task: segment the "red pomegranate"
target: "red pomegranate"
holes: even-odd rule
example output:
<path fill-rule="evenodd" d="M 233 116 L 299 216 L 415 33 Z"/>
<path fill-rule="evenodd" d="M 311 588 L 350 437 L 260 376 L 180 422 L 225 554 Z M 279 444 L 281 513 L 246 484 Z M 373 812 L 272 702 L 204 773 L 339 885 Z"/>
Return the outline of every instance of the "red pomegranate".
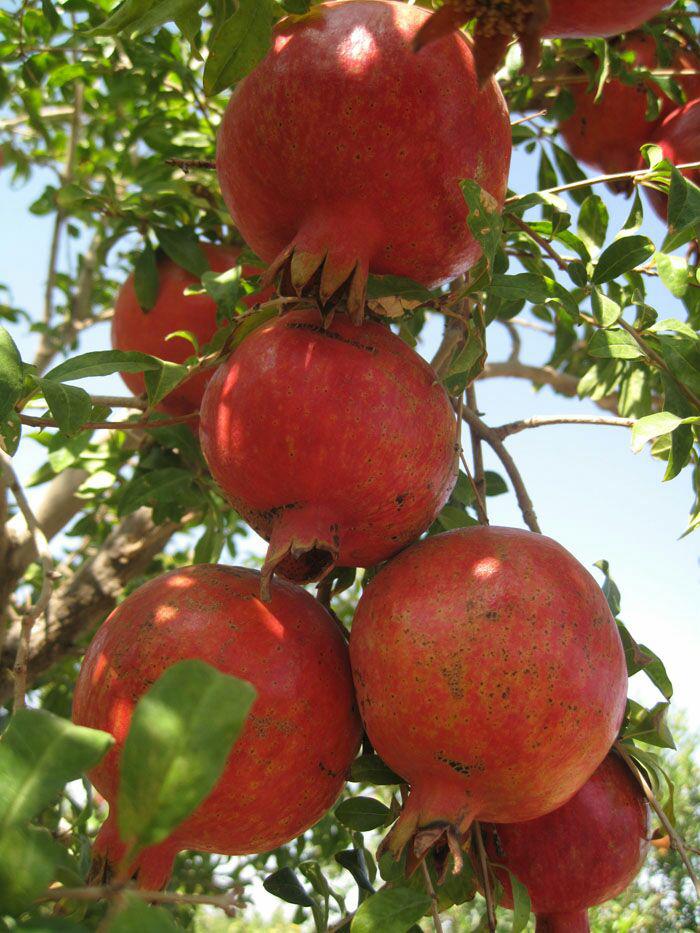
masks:
<path fill-rule="evenodd" d="M 337 624 L 309 593 L 284 581 L 273 583 L 270 603 L 258 601 L 259 575 L 251 570 L 213 565 L 200 565 L 163 574 L 135 591 L 106 620 L 87 650 L 74 693 L 73 719 L 76 723 L 110 732 L 117 742 L 89 777 L 110 804 L 110 814 L 96 839 L 95 850 L 113 867 L 124 857 L 124 845 L 118 834 L 115 807 L 119 784 L 119 759 L 138 697 L 170 666 L 180 660 L 196 658 L 252 683 L 258 695 L 243 731 L 213 792 L 165 842 L 146 849 L 131 868 L 142 888 L 159 889 L 167 882 L 175 854 L 186 847 L 229 855 L 265 852 L 288 842 L 316 822 L 336 800 L 358 746 L 360 731 L 345 643 Z"/>
<path fill-rule="evenodd" d="M 700 161 L 700 99 L 695 99 L 685 106 L 674 111 L 658 126 L 651 140 L 660 147 L 665 158 L 677 165 Z M 667 196 L 655 189 L 645 188 L 650 202 L 659 216 L 665 221 L 667 214 Z M 682 173 L 696 185 L 700 184 L 700 169 L 685 169 Z"/>
<path fill-rule="evenodd" d="M 129 276 L 119 291 L 112 321 L 112 344 L 115 349 L 143 352 L 174 363 L 182 363 L 195 352 L 188 339 L 178 337 L 166 340 L 167 335 L 179 330 L 188 330 L 195 335 L 201 347 L 212 340 L 217 328 L 215 303 L 209 296 L 184 296 L 184 290 L 197 281 L 195 277 L 166 257 L 159 264 L 159 290 L 156 302 L 150 310 L 145 311 L 140 307 L 134 285 L 134 275 Z M 199 408 L 204 390 L 211 375 L 209 371 L 193 376 L 181 384 L 162 400 L 158 409 L 173 415 L 187 414 Z M 214 245 L 202 243 L 201 246 L 213 271 L 219 273 L 226 271 L 237 264 L 240 251 L 239 247 Z M 145 391 L 143 373 L 122 373 L 122 378 L 130 390 L 137 396 Z M 245 303 L 250 305 L 265 298 L 264 293 L 247 298 Z M 257 271 L 248 268 L 243 271 L 249 275 Z"/>
<path fill-rule="evenodd" d="M 294 311 L 254 331 L 219 369 L 208 386 L 202 403 L 200 431 L 203 452 L 213 475 L 232 505 L 270 544 L 262 574 L 264 586 L 274 570 L 298 583 L 320 579 L 334 566 L 368 566 L 384 560 L 416 538 L 428 526 L 448 498 L 456 478 L 456 428 L 454 412 L 432 368 L 388 328 L 372 322 L 359 329 L 340 314 L 325 328 L 317 311 Z"/>
<path fill-rule="evenodd" d="M 506 104 L 495 81 L 478 90 L 471 50 L 464 36 L 450 35 L 418 57 L 411 52 L 410 41 L 430 13 L 418 7 L 389 0 L 346 0 L 315 5 L 307 16 L 286 18 L 277 26 L 271 51 L 258 67 L 237 86 L 227 108 L 218 138 L 217 169 L 224 199 L 244 238 L 270 266 L 269 276 L 283 269 L 282 289 L 298 295 L 310 281 L 322 305 L 345 288 L 351 317 L 362 318 L 367 272 L 405 276 L 430 287 L 450 280 L 473 266 L 481 251 L 466 224 L 467 208 L 458 182 L 473 178 L 502 205 L 506 190 L 511 148 L 511 134 Z"/>
<path fill-rule="evenodd" d="M 644 796 L 632 774 L 620 758 L 611 752 L 575 797 L 557 810 L 535 820 L 504 825 L 484 824 L 482 830 L 488 856 L 493 862 L 509 870 L 527 887 L 537 919 L 537 933 L 589 933 L 587 909 L 619 895 L 631 882 L 640 870 L 649 849 L 650 829 L 650 812 Z M 512 895 L 508 872 L 496 866 L 493 870 L 504 888 L 503 906 L 512 907 Z"/>
<path fill-rule="evenodd" d="M 533 819 L 560 806 L 582 786 L 609 751 L 624 718 L 627 678 L 622 643 L 602 592 L 588 572 L 563 547 L 547 537 L 511 528 L 473 527 L 430 537 L 401 553 L 371 581 L 358 604 L 350 640 L 351 661 L 360 710 L 369 737 L 380 756 L 411 785 L 407 803 L 385 844 L 397 856 L 414 836 L 413 853 L 422 853 L 426 831 L 432 840 L 440 827 L 455 844 L 475 819 L 503 822 Z"/>
<path fill-rule="evenodd" d="M 474 51 L 478 74 L 482 80 L 488 78 L 500 65 L 513 35 L 517 36 L 522 48 L 525 69 L 532 73 L 539 63 L 541 38 L 596 37 L 615 35 L 639 26 L 669 4 L 669 0 L 540 0 L 501 0 L 491 3 L 480 0 L 445 0 L 441 8 L 424 23 L 413 40 L 414 49 L 418 50 L 474 20 Z"/>
<path fill-rule="evenodd" d="M 560 131 L 571 154 L 577 159 L 607 174 L 632 170 L 637 166 L 640 147 L 651 139 L 658 122 L 646 121 L 647 89 L 644 81 L 631 85 L 614 78 L 607 84 L 600 100 L 596 103 L 594 94 L 585 83 L 567 86 L 575 100 L 575 112 L 560 124 Z M 637 67 L 651 69 L 657 66 L 656 46 L 652 37 L 635 34 L 624 41 L 622 48 L 635 53 Z M 683 76 L 676 78 L 688 97 L 700 97 L 700 73 L 696 76 Z M 699 69 L 700 63 L 697 58 L 687 51 L 679 51 L 674 60 L 674 69 Z M 661 120 L 677 106 L 654 84 L 654 89 L 661 101 Z"/>

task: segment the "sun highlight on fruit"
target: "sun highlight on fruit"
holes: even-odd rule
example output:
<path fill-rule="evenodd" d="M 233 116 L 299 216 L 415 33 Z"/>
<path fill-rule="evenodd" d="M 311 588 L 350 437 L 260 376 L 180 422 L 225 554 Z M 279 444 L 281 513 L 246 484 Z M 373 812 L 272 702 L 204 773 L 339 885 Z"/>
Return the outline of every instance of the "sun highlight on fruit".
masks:
<path fill-rule="evenodd" d="M 73 716 L 75 723 L 110 732 L 117 742 L 89 777 L 110 805 L 110 813 L 95 842 L 94 853 L 103 860 L 106 874 L 124 858 L 126 848 L 119 836 L 116 811 L 120 756 L 137 700 L 166 669 L 180 660 L 197 658 L 252 684 L 258 693 L 245 726 L 212 793 L 163 843 L 144 849 L 130 869 L 143 889 L 160 889 L 169 878 L 176 853 L 187 848 L 230 855 L 267 852 L 291 840 L 318 821 L 338 797 L 359 743 L 361 728 L 356 709 L 346 645 L 337 622 L 309 593 L 285 581 L 273 581 L 269 603 L 259 601 L 260 574 L 250 570 L 216 565 L 199 565 L 161 575 L 134 591 L 105 621 L 86 652 L 75 690 Z"/>
<path fill-rule="evenodd" d="M 610 753 L 582 788 L 562 807 L 538 819 L 505 825 L 482 824 L 481 828 L 486 850 L 496 876 L 504 888 L 503 906 L 513 908 L 509 870 L 527 888 L 537 920 L 537 933 L 589 933 L 587 909 L 619 895 L 634 879 L 642 867 L 650 846 L 650 809 L 638 783 L 624 762 L 616 754 Z"/>
<path fill-rule="evenodd" d="M 218 137 L 217 169 L 223 197 L 241 233 L 258 255 L 271 264 L 269 275 L 280 273 L 283 294 L 312 294 L 324 306 L 343 296 L 353 319 L 362 319 L 368 273 L 401 275 L 427 286 L 437 286 L 467 271 L 482 253 L 466 223 L 468 210 L 458 182 L 472 178 L 501 206 L 505 197 L 511 150 L 511 132 L 507 108 L 497 84 L 491 80 L 479 91 L 471 49 L 463 35 L 449 35 L 417 57 L 409 44 L 430 13 L 418 7 L 390 0 L 347 0 L 314 6 L 307 16 L 286 18 L 276 28 L 270 52 L 251 74 L 237 85 L 226 110 Z"/>
<path fill-rule="evenodd" d="M 325 327 L 318 310 L 294 311 L 256 329 L 237 349 L 211 380 L 203 399 L 200 423 L 201 446 L 213 476 L 234 508 L 270 543 L 262 574 L 264 595 L 273 570 L 300 584 L 320 579 L 335 566 L 369 566 L 384 560 L 417 538 L 429 525 L 448 498 L 457 478 L 457 429 L 454 411 L 432 368 L 387 327 L 367 322 L 360 330 L 341 314 Z"/>
<path fill-rule="evenodd" d="M 441 837 L 455 852 L 474 819 L 505 822 L 533 819 L 559 807 L 583 785 L 608 752 L 621 726 L 626 702 L 627 674 L 622 644 L 603 593 L 589 573 L 563 547 L 547 537 L 515 529 L 483 526 L 456 530 L 425 539 L 397 556 L 370 582 L 359 602 L 351 634 L 350 655 L 361 715 L 372 745 L 387 764 L 410 784 L 409 799 L 384 844 L 397 857 L 410 842 L 409 857 L 418 858 Z"/>

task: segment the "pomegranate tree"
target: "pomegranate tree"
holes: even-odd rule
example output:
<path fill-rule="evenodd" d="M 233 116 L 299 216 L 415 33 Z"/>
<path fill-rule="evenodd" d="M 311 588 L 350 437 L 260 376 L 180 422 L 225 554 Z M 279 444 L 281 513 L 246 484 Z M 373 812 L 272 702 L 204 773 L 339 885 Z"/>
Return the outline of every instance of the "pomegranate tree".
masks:
<path fill-rule="evenodd" d="M 577 159 L 607 174 L 628 171 L 637 167 L 640 146 L 650 141 L 659 123 L 646 120 L 648 83 L 641 81 L 630 85 L 615 77 L 606 85 L 600 100 L 595 101 L 595 92 L 584 83 L 567 86 L 574 99 L 575 109 L 572 115 L 561 123 L 559 128 L 570 152 Z M 657 67 L 657 51 L 654 39 L 645 35 L 634 35 L 625 40 L 620 48 L 635 54 L 635 66 L 650 69 Z M 700 74 L 680 76 L 676 79 L 689 97 L 700 97 Z M 672 65 L 677 70 L 698 69 L 698 59 L 690 52 L 678 50 Z M 653 89 L 660 101 L 662 119 L 677 106 L 654 84 Z"/>
<path fill-rule="evenodd" d="M 233 506 L 270 543 L 262 576 L 264 586 L 274 570 L 299 583 L 319 579 L 334 566 L 368 566 L 384 560 L 419 536 L 439 512 L 456 481 L 456 422 L 452 407 L 432 368 L 388 328 L 369 322 L 360 330 L 341 314 L 325 327 L 317 310 L 291 312 L 255 330 L 219 369 L 208 386 L 202 403 L 200 433 L 203 451 L 213 476 Z"/>
<path fill-rule="evenodd" d="M 695 99 L 685 106 L 674 111 L 657 127 L 651 141 L 660 147 L 664 157 L 675 164 L 682 164 L 700 161 L 700 99 Z M 667 209 L 667 197 L 657 190 L 648 187 L 646 190 L 652 205 L 662 219 L 666 221 Z M 696 184 L 700 184 L 700 169 L 684 169 L 683 174 Z"/>
<path fill-rule="evenodd" d="M 339 794 L 359 742 L 360 731 L 345 643 L 336 622 L 310 594 L 285 581 L 273 582 L 270 601 L 263 605 L 257 598 L 259 575 L 251 570 L 213 565 L 199 565 L 157 576 L 129 596 L 102 625 L 86 653 L 75 690 L 73 716 L 76 723 L 111 732 L 117 743 L 89 776 L 111 807 L 94 846 L 108 867 L 118 865 L 126 849 L 119 836 L 115 806 L 119 787 L 120 756 L 137 700 L 166 669 L 180 660 L 196 658 L 253 684 L 258 696 L 213 793 L 163 843 L 147 848 L 130 868 L 143 888 L 159 889 L 168 879 L 176 853 L 185 847 L 229 855 L 265 852 L 288 842 L 320 819 Z"/>
<path fill-rule="evenodd" d="M 449 35 L 419 56 L 413 55 L 409 44 L 429 15 L 427 10 L 392 0 L 347 0 L 316 5 L 306 17 L 288 17 L 277 26 L 269 54 L 236 88 L 224 115 L 218 139 L 217 168 L 223 197 L 241 233 L 258 255 L 271 264 L 269 275 L 282 271 L 281 290 L 298 295 L 309 285 L 322 304 L 344 291 L 353 318 L 363 316 L 367 272 L 405 276 L 430 287 L 465 273 L 480 256 L 480 248 L 465 223 L 468 211 L 458 181 L 473 178 L 502 205 L 506 190 L 511 148 L 509 117 L 502 94 L 493 80 L 479 91 L 470 46 L 462 35 Z"/>
<path fill-rule="evenodd" d="M 627 682 L 625 660 L 620 638 L 603 593 L 589 573 L 562 546 L 544 536 L 509 528 L 473 527 L 430 537 L 399 555 L 372 580 L 359 602 L 351 634 L 350 653 L 360 711 L 370 740 L 383 759 L 411 785 L 407 804 L 385 843 L 396 856 L 414 836 L 413 854 L 421 854 L 441 827 L 454 846 L 475 819 L 505 822 L 533 819 L 560 806 L 582 786 L 609 751 L 623 720 Z"/>
<path fill-rule="evenodd" d="M 136 293 L 133 274 L 129 276 L 121 288 L 117 297 L 112 322 L 112 344 L 115 349 L 147 353 L 173 363 L 182 363 L 195 352 L 192 343 L 182 336 L 167 340 L 168 335 L 180 330 L 192 332 L 202 347 L 211 341 L 217 329 L 216 304 L 208 295 L 184 295 L 185 290 L 198 282 L 197 278 L 168 258 L 162 258 L 158 265 L 158 296 L 152 308 L 145 310 L 141 307 Z M 187 414 L 199 408 L 204 390 L 211 375 L 211 370 L 194 375 L 179 385 L 160 402 L 159 409 L 173 415 Z M 227 271 L 238 263 L 240 252 L 238 247 L 201 243 L 200 247 L 205 254 L 211 270 L 218 273 Z M 130 390 L 137 396 L 145 391 L 143 373 L 122 373 L 122 378 Z M 244 299 L 250 306 L 263 296 L 258 295 Z M 252 274 L 256 271 L 248 268 L 243 273 Z"/>
<path fill-rule="evenodd" d="M 503 905 L 512 908 L 512 895 L 508 872 L 512 872 L 527 888 L 537 920 L 537 930 L 549 933 L 588 933 L 587 909 L 618 895 L 629 885 L 641 868 L 649 849 L 650 813 L 646 800 L 636 780 L 620 758 L 612 752 L 573 798 L 557 810 L 534 820 L 504 825 L 484 824 L 482 830 L 488 856 L 496 865 L 494 871 L 504 889 Z"/>

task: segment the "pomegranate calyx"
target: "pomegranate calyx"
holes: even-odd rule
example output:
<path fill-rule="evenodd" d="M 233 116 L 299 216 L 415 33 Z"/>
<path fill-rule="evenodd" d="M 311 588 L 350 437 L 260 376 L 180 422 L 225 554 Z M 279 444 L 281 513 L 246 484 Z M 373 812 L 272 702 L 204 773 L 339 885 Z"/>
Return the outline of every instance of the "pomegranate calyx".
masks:
<path fill-rule="evenodd" d="M 529 75 L 536 69 L 540 58 L 540 37 L 550 14 L 549 0 L 508 0 L 504 2 L 485 4 L 479 0 L 446 0 L 443 6 L 430 17 L 417 33 L 411 45 L 415 51 L 464 26 L 472 19 L 476 20 L 474 35 L 474 54 L 478 83 L 481 88 L 500 66 L 513 36 L 517 37 L 523 56 L 523 70 Z"/>
<path fill-rule="evenodd" d="M 261 585 L 260 592 L 262 601 L 268 602 L 270 598 L 270 587 L 272 576 L 276 572 L 287 579 L 297 583 L 309 583 L 321 581 L 336 565 L 340 546 L 338 522 L 331 516 L 331 511 L 321 507 L 292 504 L 282 510 L 272 529 L 269 546 L 261 573 Z"/>

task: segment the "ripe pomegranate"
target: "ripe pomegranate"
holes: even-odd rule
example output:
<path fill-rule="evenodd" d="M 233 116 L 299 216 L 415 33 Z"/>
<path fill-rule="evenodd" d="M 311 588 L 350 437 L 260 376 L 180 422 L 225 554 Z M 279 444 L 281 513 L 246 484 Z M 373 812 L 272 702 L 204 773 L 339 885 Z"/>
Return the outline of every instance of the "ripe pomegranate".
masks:
<path fill-rule="evenodd" d="M 658 126 L 651 140 L 660 147 L 665 158 L 676 164 L 683 164 L 700 160 L 700 99 L 695 99 L 685 106 L 674 111 Z M 656 189 L 646 188 L 650 202 L 659 216 L 665 221 L 667 214 L 667 196 Z M 700 184 L 700 169 L 684 169 L 683 174 L 697 185 Z"/>
<path fill-rule="evenodd" d="M 645 142 L 649 142 L 658 123 L 646 121 L 647 96 L 645 83 L 625 84 L 617 78 L 607 84 L 600 100 L 595 104 L 595 95 L 585 83 L 567 86 L 575 100 L 575 112 L 559 126 L 568 149 L 575 158 L 607 174 L 627 171 L 635 168 L 639 158 L 639 149 Z M 650 36 L 634 35 L 624 41 L 622 49 L 635 52 L 636 66 L 651 69 L 657 66 L 656 44 Z M 683 76 L 676 78 L 688 97 L 700 97 L 700 74 L 696 76 Z M 700 64 L 692 53 L 681 50 L 676 55 L 673 66 L 676 70 L 697 68 Z M 661 101 L 661 120 L 677 106 L 654 84 L 654 90 Z"/>
<path fill-rule="evenodd" d="M 529 72 L 536 70 L 540 55 L 540 38 L 599 37 L 614 35 L 638 27 L 669 4 L 669 0 L 616 0 L 612 3 L 601 0 L 501 0 L 497 3 L 485 3 L 481 0 L 445 0 L 442 7 L 425 22 L 414 39 L 414 48 L 418 50 L 476 19 L 474 32 L 475 58 L 480 79 L 485 80 L 500 66 L 513 34 L 517 36 L 522 48 L 525 69 Z"/>
<path fill-rule="evenodd" d="M 560 806 L 583 785 L 610 749 L 624 717 L 627 680 L 623 646 L 603 594 L 590 574 L 563 547 L 547 537 L 511 528 L 473 527 L 430 537 L 401 553 L 371 581 L 358 604 L 350 641 L 350 655 L 360 710 L 369 738 L 381 757 L 412 786 L 407 804 L 385 843 L 396 856 L 414 838 L 412 853 L 419 856 L 442 828 L 453 848 L 475 819 L 504 822 L 533 819 Z"/>
<path fill-rule="evenodd" d="M 528 889 L 539 933 L 588 933 L 587 909 L 617 896 L 629 885 L 641 868 L 649 849 L 650 829 L 650 811 L 639 785 L 623 761 L 612 752 L 605 759 L 585 785 L 562 807 L 535 820 L 504 825 L 487 824 L 481 826 L 488 856 L 493 862 L 511 871 Z M 494 866 L 494 871 L 504 888 L 503 906 L 512 907 L 512 892 L 507 870 Z"/>
<path fill-rule="evenodd" d="M 203 452 L 214 477 L 235 509 L 270 543 L 263 572 L 263 592 L 274 569 L 295 582 L 310 582 L 323 576 L 334 566 L 370 566 L 389 557 L 424 532 L 447 499 L 456 480 L 456 425 L 452 407 L 432 368 L 386 327 L 369 322 L 359 331 L 345 316 L 336 316 L 330 326 L 323 327 L 319 311 L 294 311 L 255 330 L 211 379 L 202 403 L 200 431 Z"/>
<path fill-rule="evenodd" d="M 257 689 L 257 698 L 214 792 L 164 842 L 144 850 L 130 870 L 136 873 L 140 887 L 158 889 L 168 880 L 175 854 L 186 847 L 229 855 L 265 852 L 286 843 L 315 823 L 335 801 L 358 746 L 360 734 L 345 643 L 337 624 L 310 594 L 284 581 L 273 583 L 271 601 L 264 606 L 257 598 L 260 577 L 255 571 L 215 565 L 200 565 L 166 573 L 137 589 L 107 618 L 87 650 L 76 686 L 73 710 L 74 722 L 110 732 L 117 742 L 89 777 L 110 804 L 110 813 L 96 840 L 95 850 L 109 866 L 116 866 L 124 856 L 124 844 L 119 838 L 115 808 L 119 784 L 119 759 L 137 700 L 168 667 L 183 659 L 199 658 L 224 672 L 247 680 Z"/>
<path fill-rule="evenodd" d="M 174 363 L 182 363 L 195 352 L 192 344 L 184 338 L 178 337 L 166 341 L 168 335 L 179 330 L 188 330 L 195 335 L 201 347 L 212 340 L 217 328 L 215 302 L 208 296 L 184 296 L 184 290 L 198 280 L 170 259 L 164 257 L 159 264 L 159 290 L 156 302 L 150 310 L 145 311 L 140 307 L 134 285 L 134 275 L 129 276 L 119 291 L 112 321 L 112 344 L 115 349 L 143 352 Z M 173 415 L 186 414 L 199 409 L 204 390 L 211 375 L 211 370 L 193 376 L 179 385 L 160 402 L 158 409 Z M 231 246 L 218 246 L 202 243 L 201 246 L 213 271 L 221 273 L 236 265 L 241 249 Z M 145 391 L 143 373 L 122 373 L 122 378 L 130 390 L 137 396 Z M 265 298 L 263 293 L 245 299 L 246 304 L 251 305 Z M 243 273 L 250 275 L 259 270 L 246 268 Z"/>
<path fill-rule="evenodd" d="M 281 286 L 285 293 L 300 294 L 309 283 L 323 305 L 346 289 L 349 311 L 356 320 L 363 316 L 367 272 L 405 276 L 431 287 L 449 280 L 469 269 L 482 253 L 465 222 L 468 211 L 458 182 L 473 178 L 502 205 L 506 190 L 511 148 L 511 134 L 506 104 L 495 81 L 478 90 L 472 53 L 464 36 L 450 35 L 419 57 L 412 54 L 409 43 L 429 14 L 425 9 L 390 0 L 347 0 L 316 5 L 306 17 L 288 17 L 277 26 L 270 53 L 236 88 L 225 113 L 218 138 L 217 169 L 224 199 L 246 242 L 270 265 L 269 276 L 283 270 Z"/>

